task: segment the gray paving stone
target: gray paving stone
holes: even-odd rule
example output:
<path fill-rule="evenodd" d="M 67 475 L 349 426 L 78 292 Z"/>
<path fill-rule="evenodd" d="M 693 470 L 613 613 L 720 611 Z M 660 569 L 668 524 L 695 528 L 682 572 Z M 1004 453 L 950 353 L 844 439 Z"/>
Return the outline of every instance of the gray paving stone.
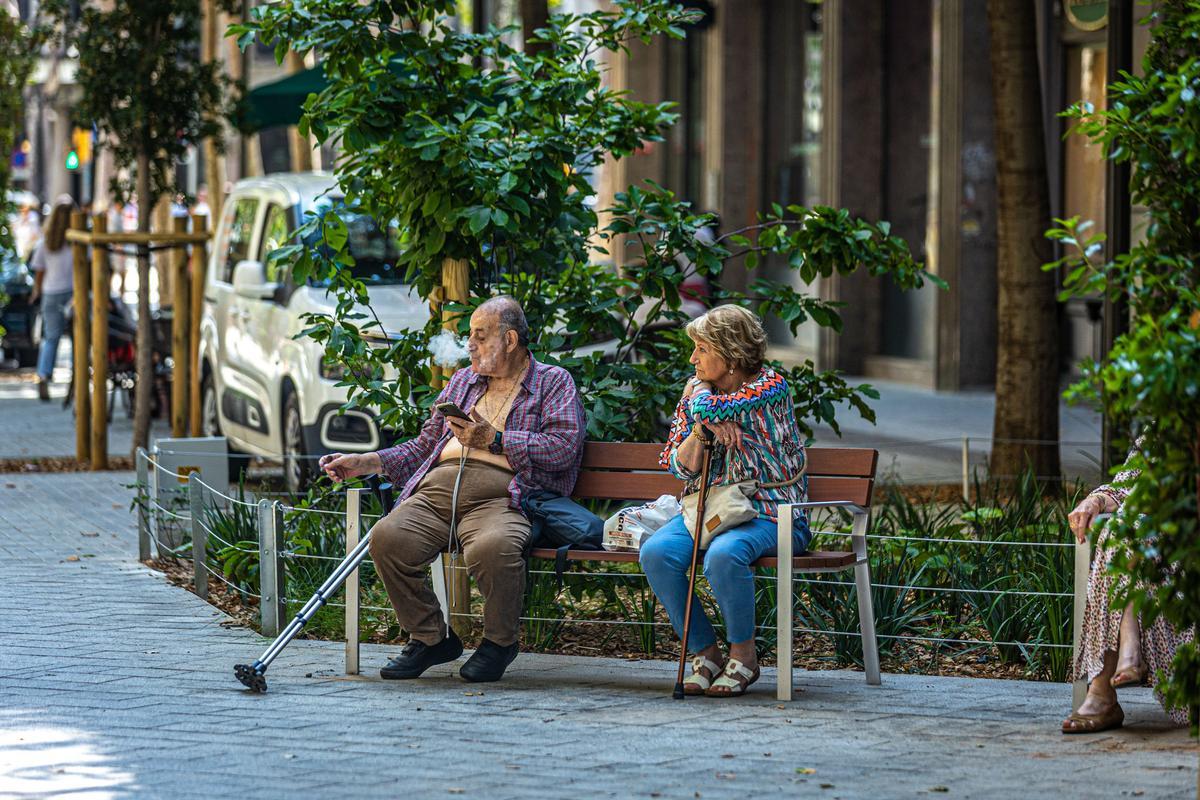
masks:
<path fill-rule="evenodd" d="M 0 650 L 0 796 L 217 797 L 454 797 L 450 790 L 492 798 L 639 797 L 814 796 L 852 798 L 918 797 L 944 785 L 950 797 L 1087 796 L 1142 792 L 1141 797 L 1191 797 L 1196 781 L 1197 749 L 1181 731 L 1170 728 L 1148 690 L 1124 694 L 1128 728 L 1096 737 L 1062 737 L 1056 729 L 1069 697 L 1068 686 L 1041 683 L 886 675 L 883 687 L 867 687 L 858 671 L 797 672 L 797 701 L 781 706 L 773 697 L 773 671 L 742 701 L 672 700 L 673 664 L 522 655 L 503 682 L 481 688 L 462 683 L 449 665 L 416 682 L 380 682 L 374 671 L 396 648 L 363 646 L 364 676 L 342 676 L 340 644 L 298 640 L 271 666 L 269 694 L 248 695 L 232 677 L 232 664 L 256 658 L 267 641 L 247 630 L 220 627 L 223 615 L 136 562 L 135 521 L 120 502 L 128 474 L 6 475 L 0 498 Z M 81 545 L 79 531 L 99 529 L 111 535 Z M 71 552 L 95 553 L 86 563 L 62 561 Z"/>

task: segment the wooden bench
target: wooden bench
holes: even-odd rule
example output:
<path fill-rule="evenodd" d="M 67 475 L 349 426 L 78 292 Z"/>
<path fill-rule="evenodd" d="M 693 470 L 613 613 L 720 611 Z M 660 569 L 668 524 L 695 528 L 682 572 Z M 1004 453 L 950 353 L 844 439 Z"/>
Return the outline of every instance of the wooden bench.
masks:
<path fill-rule="evenodd" d="M 812 448 L 808 450 L 809 499 L 807 503 L 780 506 L 778 556 L 759 559 L 754 566 L 777 568 L 777 652 L 778 662 L 777 697 L 782 700 L 792 700 L 793 610 L 793 584 L 795 573 L 821 573 L 854 569 L 867 683 L 878 686 L 881 680 L 870 588 L 866 538 L 878 452 L 872 449 Z M 664 494 L 679 495 L 684 484 L 657 464 L 663 445 L 652 443 L 586 443 L 582 467 L 573 495 L 578 499 L 650 501 Z M 852 513 L 851 550 L 817 550 L 792 554 L 792 508 L 812 508 L 841 506 Z M 574 550 L 568 552 L 568 561 L 637 562 L 638 553 Z M 554 549 L 534 549 L 533 557 L 555 559 Z"/>

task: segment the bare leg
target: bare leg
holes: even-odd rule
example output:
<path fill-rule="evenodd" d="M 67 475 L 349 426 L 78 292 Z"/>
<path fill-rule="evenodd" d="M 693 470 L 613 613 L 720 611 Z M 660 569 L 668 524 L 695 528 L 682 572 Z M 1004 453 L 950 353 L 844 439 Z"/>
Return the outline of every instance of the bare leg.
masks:
<path fill-rule="evenodd" d="M 707 668 L 701 668 L 700 673 L 711 681 L 718 676 L 725 663 L 725 658 L 718 644 L 715 643 L 696 653 L 714 663 L 718 666 L 718 670 L 716 674 L 710 674 Z"/>
<path fill-rule="evenodd" d="M 1140 683 L 1144 669 L 1141 656 L 1141 641 L 1139 621 L 1131 603 L 1123 611 L 1119 634 L 1118 654 L 1113 679 L 1121 684 L 1130 683 Z"/>
<path fill-rule="evenodd" d="M 744 665 L 748 670 L 754 670 L 758 665 L 754 638 L 746 641 L 738 643 L 732 643 L 730 646 L 730 657 L 736 659 Z"/>
<path fill-rule="evenodd" d="M 1118 704 L 1116 691 L 1111 687 L 1111 680 L 1116 671 L 1117 657 L 1116 651 L 1109 651 L 1105 653 L 1103 671 L 1090 682 L 1086 698 L 1077 711 L 1082 715 L 1096 715 L 1105 713 Z"/>

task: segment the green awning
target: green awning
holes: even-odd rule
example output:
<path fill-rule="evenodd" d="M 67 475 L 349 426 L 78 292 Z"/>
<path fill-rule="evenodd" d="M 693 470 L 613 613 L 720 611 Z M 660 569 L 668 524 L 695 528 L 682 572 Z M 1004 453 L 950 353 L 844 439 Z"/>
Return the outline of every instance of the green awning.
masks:
<path fill-rule="evenodd" d="M 326 88 L 327 84 L 322 64 L 259 86 L 248 92 L 244 99 L 237 127 L 244 132 L 253 132 L 272 127 L 296 125 L 302 114 L 302 105 L 310 94 L 318 93 Z"/>

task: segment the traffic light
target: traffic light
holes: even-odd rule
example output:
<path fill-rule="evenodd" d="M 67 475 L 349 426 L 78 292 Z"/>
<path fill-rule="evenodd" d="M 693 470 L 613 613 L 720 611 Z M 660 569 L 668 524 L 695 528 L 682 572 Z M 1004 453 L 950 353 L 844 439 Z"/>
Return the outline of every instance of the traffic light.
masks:
<path fill-rule="evenodd" d="M 67 170 L 74 171 L 78 169 L 80 165 L 80 160 L 77 152 L 75 149 L 71 149 L 67 154 L 65 160 L 65 166 Z"/>

